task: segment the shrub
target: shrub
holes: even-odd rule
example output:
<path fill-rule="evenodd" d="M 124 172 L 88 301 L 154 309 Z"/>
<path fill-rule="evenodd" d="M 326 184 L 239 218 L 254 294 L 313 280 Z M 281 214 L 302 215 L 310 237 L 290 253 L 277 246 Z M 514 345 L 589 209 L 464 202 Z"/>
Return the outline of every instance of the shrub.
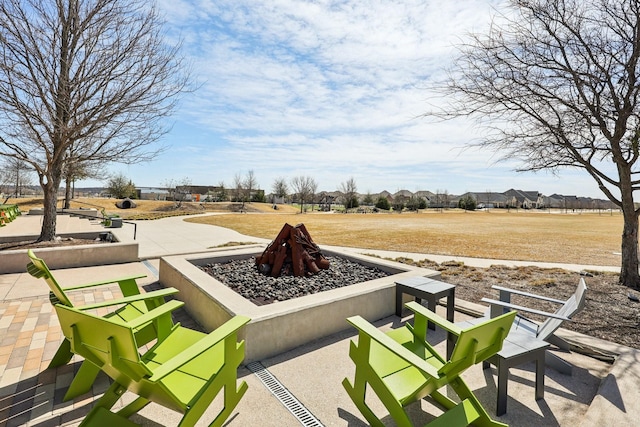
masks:
<path fill-rule="evenodd" d="M 389 210 L 391 207 L 389 202 L 387 198 L 383 197 L 379 197 L 375 205 L 376 208 L 380 209 Z"/>
<path fill-rule="evenodd" d="M 462 209 L 469 210 L 475 210 L 477 206 L 477 204 L 476 200 L 472 196 L 468 195 L 461 198 L 458 203 L 458 207 Z"/>
<path fill-rule="evenodd" d="M 392 203 L 393 210 L 400 213 L 404 209 L 405 205 L 405 203 L 401 201 L 394 201 L 393 205 Z"/>

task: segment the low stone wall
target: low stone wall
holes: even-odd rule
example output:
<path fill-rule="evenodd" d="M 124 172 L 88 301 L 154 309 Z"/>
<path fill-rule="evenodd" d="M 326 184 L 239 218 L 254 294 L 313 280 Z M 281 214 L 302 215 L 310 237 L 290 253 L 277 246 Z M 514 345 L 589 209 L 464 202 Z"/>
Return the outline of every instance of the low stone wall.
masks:
<path fill-rule="evenodd" d="M 113 242 L 111 243 L 101 243 L 85 245 L 43 248 L 33 249 L 34 253 L 45 261 L 50 269 L 55 269 L 81 267 L 125 263 L 138 261 L 138 243 L 127 243 Z M 26 265 L 29 261 L 26 248 L 25 249 L 11 250 L 0 251 L 0 274 L 19 273 L 26 271 Z M 61 237 L 70 237 L 86 239 L 96 239 L 99 233 L 80 233 L 69 235 L 61 235 Z M 13 236 L 0 240 L 4 242 L 11 241 L 36 240 L 38 236 Z"/>
<path fill-rule="evenodd" d="M 281 302 L 260 306 L 255 305 L 197 267 L 212 262 L 223 262 L 232 259 L 252 257 L 261 254 L 253 248 L 239 251 L 164 257 L 160 260 L 159 280 L 165 286 L 180 289 L 177 299 L 184 301 L 189 314 L 207 330 L 213 330 L 236 314 L 246 315 L 253 320 L 245 327 L 242 335 L 246 342 L 245 363 L 273 356 L 318 339 L 349 328 L 346 318 L 358 314 L 372 322 L 395 313 L 395 280 L 403 277 L 420 276 L 440 278 L 439 272 L 366 256 L 322 251 L 327 255 L 340 256 L 390 272 L 391 276 Z"/>
<path fill-rule="evenodd" d="M 59 213 L 64 214 L 75 216 L 74 215 L 83 217 L 87 217 L 98 218 L 98 214 L 99 214 L 98 210 L 94 208 L 87 208 L 89 209 L 82 208 L 79 208 L 75 209 L 62 209 Z"/>
<path fill-rule="evenodd" d="M 64 214 L 68 215 L 85 217 L 98 218 L 98 210 L 94 208 L 79 208 L 75 209 L 62 209 L 58 211 L 60 214 Z M 28 215 L 44 215 L 44 208 L 33 208 L 28 211 Z"/>

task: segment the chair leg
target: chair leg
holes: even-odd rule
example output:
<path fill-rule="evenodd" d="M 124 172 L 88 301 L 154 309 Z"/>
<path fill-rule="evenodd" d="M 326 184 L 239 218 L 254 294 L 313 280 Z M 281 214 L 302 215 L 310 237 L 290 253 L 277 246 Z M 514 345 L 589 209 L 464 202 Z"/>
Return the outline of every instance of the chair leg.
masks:
<path fill-rule="evenodd" d="M 116 413 L 123 418 L 128 418 L 132 415 L 138 412 L 149 404 L 150 400 L 142 397 L 138 397 L 133 401 L 126 406 L 121 409 Z"/>
<path fill-rule="evenodd" d="M 94 418 L 104 418 L 99 413 L 104 410 L 110 411 L 110 410 L 120 398 L 127 390 L 127 389 L 115 381 L 98 401 L 95 402 L 93 407 L 87 416 L 83 420 L 80 425 L 80 427 L 91 426 Z"/>
<path fill-rule="evenodd" d="M 369 362 L 369 356 L 371 344 L 371 338 L 367 335 L 360 332 L 357 345 L 354 341 L 350 341 L 350 349 L 349 354 L 356 367 L 353 386 L 347 378 L 341 382 L 353 402 L 361 413 L 372 427 L 385 427 L 382 422 L 368 406 L 365 401 L 368 386 L 384 405 L 398 427 L 412 427 L 412 423 L 398 400 L 389 390 L 384 383 L 374 371 Z"/>
<path fill-rule="evenodd" d="M 244 341 L 238 344 L 237 341 L 237 334 L 232 334 L 225 339 L 226 357 L 225 363 L 221 370 L 204 386 L 198 398 L 185 413 L 179 425 L 180 426 L 193 426 L 202 416 L 211 403 L 222 390 L 223 394 L 224 407 L 216 416 L 214 420 L 211 422 L 210 427 L 219 427 L 224 424 L 248 389 L 247 383 L 243 380 L 238 386 L 238 379 L 237 374 L 238 368 L 244 359 Z"/>
<path fill-rule="evenodd" d="M 367 392 L 367 388 L 377 396 L 379 400 L 387 410 L 391 418 L 395 421 L 395 425 L 399 427 L 412 427 L 413 425 L 404 408 L 397 399 L 390 391 L 383 381 L 382 381 L 368 364 L 359 364 L 356 369 L 353 387 L 346 377 L 342 383 L 345 389 L 354 403 L 371 426 L 385 426 L 382 422 L 365 402 Z"/>
<path fill-rule="evenodd" d="M 506 414 L 507 405 L 509 366 L 507 361 L 500 358 L 498 358 L 497 366 L 498 374 L 497 397 L 496 415 L 499 416 Z"/>
<path fill-rule="evenodd" d="M 87 360 L 84 360 L 78 372 L 73 379 L 72 382 L 63 399 L 65 402 L 90 391 L 95 380 L 101 369 Z"/>
<path fill-rule="evenodd" d="M 535 389 L 536 387 L 535 398 L 536 400 L 540 400 L 544 398 L 544 392 L 545 370 L 545 355 L 543 354 L 536 358 L 536 363 L 535 361 L 536 369 L 536 380 Z"/>
<path fill-rule="evenodd" d="M 508 427 L 507 424 L 502 423 L 491 418 L 475 395 L 461 378 L 458 377 L 449 382 L 449 383 L 461 400 L 465 400 L 466 399 L 470 401 L 479 415 L 479 417 L 473 424 L 474 426 L 483 427 Z M 435 399 L 434 393 L 432 395 Z"/>
<path fill-rule="evenodd" d="M 434 420 L 428 423 L 425 427 L 436 427 L 467 426 L 473 423 L 479 416 L 479 415 L 473 405 L 469 400 L 463 400 L 463 401 Z"/>
<path fill-rule="evenodd" d="M 232 384 L 226 384 L 224 387 L 224 408 L 220 411 L 216 417 L 209 425 L 209 427 L 219 427 L 223 426 L 247 390 L 249 385 L 243 380 L 237 388 L 235 378 Z M 191 409 L 180 422 L 179 427 L 183 426 L 185 427 L 193 425 L 203 414 L 198 414 L 196 419 L 192 421 L 189 416 L 191 413 Z"/>
<path fill-rule="evenodd" d="M 377 417 L 365 402 L 364 395 L 365 397 L 365 390 L 366 384 L 358 384 L 357 379 L 353 387 L 346 377 L 342 382 L 344 388 L 351 399 L 360 412 L 366 419 L 370 426 L 375 427 L 384 427 L 384 425 Z"/>
<path fill-rule="evenodd" d="M 205 388 L 194 405 L 188 408 L 178 426 L 192 426 L 196 424 L 210 404 L 221 391 L 223 392 L 223 398 L 224 406 L 209 425 L 211 427 L 219 427 L 224 424 L 248 389 L 247 383 L 243 380 L 238 386 L 236 374 L 237 370 L 236 368 L 232 379 L 226 379 L 220 376 L 216 376 Z"/>
<path fill-rule="evenodd" d="M 70 361 L 74 354 L 71 351 L 70 344 L 69 340 L 65 338 L 60 345 L 53 358 L 47 368 L 53 368 L 66 365 Z"/>

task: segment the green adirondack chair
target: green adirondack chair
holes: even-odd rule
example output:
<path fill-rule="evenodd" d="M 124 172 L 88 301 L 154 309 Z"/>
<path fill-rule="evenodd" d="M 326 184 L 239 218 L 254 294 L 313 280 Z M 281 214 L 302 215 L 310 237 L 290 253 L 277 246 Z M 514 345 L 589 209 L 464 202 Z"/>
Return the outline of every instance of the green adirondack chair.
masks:
<path fill-rule="evenodd" d="M 17 216 L 21 215 L 18 205 L 10 205 L 0 204 L 0 226 L 1 226 L 13 221 Z"/>
<path fill-rule="evenodd" d="M 125 322 L 137 318 L 165 302 L 165 297 L 175 294 L 179 291 L 173 287 L 141 294 L 136 282 L 137 279 L 147 277 L 143 275 L 131 276 L 72 286 L 61 286 L 50 271 L 45 262 L 29 250 L 28 255 L 31 260 L 27 265 L 27 271 L 34 277 L 44 279 L 50 290 L 50 300 L 54 305 L 59 303 L 73 308 L 73 303 L 65 292 L 70 291 L 89 289 L 94 287 L 118 284 L 124 297 L 99 303 L 78 307 L 82 309 L 92 309 L 115 306 L 119 306 L 105 316 Z M 64 397 L 65 401 L 76 397 L 89 391 L 96 377 L 100 370 L 94 365 L 90 363 L 83 363 Z M 69 342 L 66 338 L 61 344 L 48 367 L 53 368 L 67 364 L 73 356 Z M 136 337 L 139 344 L 144 345 L 156 339 L 157 333 L 155 325 L 150 322 L 137 332 Z"/>
<path fill-rule="evenodd" d="M 403 407 L 428 396 L 444 408 L 445 412 L 427 425 L 431 427 L 440 426 L 450 427 L 467 425 L 501 427 L 506 425 L 491 418 L 471 390 L 460 376 L 469 367 L 483 361 L 501 350 L 503 342 L 511 327 L 515 314 L 511 312 L 471 327 L 463 329 L 441 317 L 415 302 L 410 302 L 405 306 L 414 312 L 414 325 L 407 324 L 403 327 L 384 333 L 359 316 L 347 319 L 359 332 L 357 345 L 353 340 L 350 346 L 350 356 L 356 367 L 354 384 L 345 378 L 343 385 L 351 398 L 362 414 L 372 426 L 383 426 L 382 422 L 365 402 L 365 395 L 368 387 L 377 395 L 399 427 L 414 426 Z M 426 340 L 429 320 L 458 338 L 449 360 L 445 360 Z M 462 402 L 458 404 L 438 390 L 447 385 L 451 386 Z"/>
<path fill-rule="evenodd" d="M 244 341 L 238 342 L 238 331 L 251 320 L 243 315 L 234 317 L 209 334 L 202 333 L 172 323 L 171 312 L 185 303 L 173 300 L 125 324 L 110 318 L 98 317 L 87 312 L 59 304 L 55 306 L 65 337 L 70 341 L 72 351 L 95 364 L 115 381 L 97 402 L 80 426 L 107 426 L 136 425 L 127 419 L 151 402 L 156 403 L 184 414 L 179 426 L 194 426 L 217 395 L 222 391 L 224 406 L 210 425 L 221 426 L 229 416 L 248 388 L 244 381 L 237 385 L 237 370 L 244 358 Z M 136 339 L 136 330 L 148 322 L 155 323 L 159 334 L 157 343 L 141 356 L 138 351 L 139 345 Z M 116 413 L 109 411 L 127 389 L 140 396 Z"/>

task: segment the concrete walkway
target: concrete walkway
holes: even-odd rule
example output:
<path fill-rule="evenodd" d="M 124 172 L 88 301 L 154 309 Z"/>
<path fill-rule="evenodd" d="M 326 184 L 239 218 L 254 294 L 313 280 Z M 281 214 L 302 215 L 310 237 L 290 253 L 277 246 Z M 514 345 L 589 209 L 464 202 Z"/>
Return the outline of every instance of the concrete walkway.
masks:
<path fill-rule="evenodd" d="M 34 426 L 77 425 L 94 401 L 106 388 L 108 380 L 103 377 L 89 394 L 65 403 L 60 400 L 79 362 L 52 370 L 46 368 L 61 338 L 57 320 L 46 298 L 48 292 L 42 282 L 24 273 L 0 275 L 0 427 L 21 425 Z M 508 413 L 497 419 L 515 426 L 635 426 L 640 418 L 640 363 L 640 354 L 637 350 L 563 330 L 561 335 L 575 342 L 618 356 L 613 366 L 577 353 L 559 354 L 576 366 L 573 376 L 561 375 L 551 369 L 547 370 L 544 401 L 534 400 L 534 370 L 532 364 L 512 369 L 509 384 Z M 344 377 L 353 378 L 353 366 L 348 356 L 349 341 L 355 337 L 347 327 L 344 332 L 263 361 L 260 365 L 281 384 L 288 393 L 323 426 L 364 426 L 363 418 L 348 398 L 340 383 Z M 57 270 L 56 276 L 60 282 L 71 285 L 108 277 L 144 272 L 149 276 L 139 284 L 146 290 L 157 289 L 157 257 L 168 255 L 210 251 L 226 242 L 254 242 L 264 244 L 264 240 L 242 235 L 224 228 L 184 222 L 179 216 L 155 221 L 136 221 L 136 234 L 141 262 L 119 265 Z M 252 371 L 244 367 L 239 374 L 249 385 L 249 390 L 228 422 L 229 426 L 294 426 L 302 424 L 292 414 L 292 409 L 285 407 Z M 496 368 L 484 372 L 479 365 L 465 373 L 465 379 L 491 414 L 495 413 Z M 440 261 L 455 259 L 481 268 L 491 264 L 530 265 L 535 263 L 512 264 L 508 261 L 445 257 L 426 254 L 412 254 L 344 248 L 351 251 L 391 258 L 402 257 Z M 135 417 L 134 421 L 149 426 L 176 425 L 180 415 L 152 404 Z M 37 234 L 40 225 L 38 217 L 23 216 L 0 230 L 0 236 Z M 84 227 L 102 231 L 101 225 L 84 220 L 60 216 L 57 230 L 62 233 Z M 411 413 L 417 423 L 423 424 L 439 411 L 425 402 L 412 406 Z M 77 300 L 89 302 L 118 295 L 114 288 L 99 292 L 81 292 Z M 125 223 L 122 229 L 111 229 L 121 241 L 133 241 L 133 225 Z M 376 323 L 382 329 L 398 327 L 405 320 L 392 316 Z M 570 270 L 605 269 L 600 266 L 562 265 Z M 430 338 L 436 346 L 444 346 L 444 335 L 438 331 Z M 198 329 L 183 309 L 179 314 L 184 325 Z M 466 315 L 456 311 L 456 321 L 464 320 Z M 379 404 L 373 403 L 374 408 L 381 409 Z M 617 266 L 606 269 L 617 271 Z"/>

